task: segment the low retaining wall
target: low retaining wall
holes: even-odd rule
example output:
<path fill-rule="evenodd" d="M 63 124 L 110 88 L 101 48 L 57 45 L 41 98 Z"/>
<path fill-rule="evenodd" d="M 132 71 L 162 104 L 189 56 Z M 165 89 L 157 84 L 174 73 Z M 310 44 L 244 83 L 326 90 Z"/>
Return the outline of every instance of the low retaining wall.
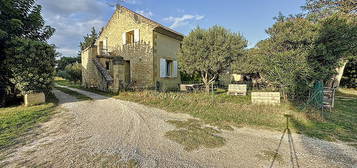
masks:
<path fill-rule="evenodd" d="M 30 94 L 26 94 L 24 97 L 25 106 L 29 106 L 45 103 L 45 97 L 44 93 L 34 93 Z"/>
<path fill-rule="evenodd" d="M 252 92 L 251 95 L 251 99 L 253 104 L 271 104 L 275 105 L 280 104 L 280 92 Z"/>

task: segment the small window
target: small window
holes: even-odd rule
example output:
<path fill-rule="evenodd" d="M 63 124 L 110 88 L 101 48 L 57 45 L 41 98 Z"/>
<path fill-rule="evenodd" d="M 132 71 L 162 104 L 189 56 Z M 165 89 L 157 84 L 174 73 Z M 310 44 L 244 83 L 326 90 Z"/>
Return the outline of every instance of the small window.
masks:
<path fill-rule="evenodd" d="M 109 61 L 106 61 L 106 70 L 109 70 L 110 69 L 110 65 Z"/>
<path fill-rule="evenodd" d="M 171 60 L 166 60 L 166 76 L 168 77 L 172 77 L 173 75 L 173 61 Z"/>
<path fill-rule="evenodd" d="M 126 44 L 130 44 L 134 43 L 134 31 L 130 31 L 126 33 Z"/>

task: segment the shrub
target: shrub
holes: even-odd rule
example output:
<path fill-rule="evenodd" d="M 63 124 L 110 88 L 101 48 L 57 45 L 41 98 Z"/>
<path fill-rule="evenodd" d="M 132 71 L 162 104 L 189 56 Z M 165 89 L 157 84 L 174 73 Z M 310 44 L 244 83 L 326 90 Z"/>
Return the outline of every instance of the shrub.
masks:
<path fill-rule="evenodd" d="M 82 64 L 76 63 L 72 64 L 66 66 L 64 71 L 61 73 L 62 77 L 70 81 L 75 82 L 75 83 L 79 81 L 80 82 L 82 78 L 81 65 Z"/>
<path fill-rule="evenodd" d="M 5 60 L 5 64 L 12 75 L 10 78 L 10 82 L 14 84 L 16 88 L 23 94 L 35 92 L 45 92 L 50 90 L 54 75 L 55 65 L 55 58 L 56 54 L 53 46 L 48 44 L 44 42 L 21 38 L 17 38 L 10 41 L 13 47 L 6 50 L 6 55 L 12 55 Z"/>

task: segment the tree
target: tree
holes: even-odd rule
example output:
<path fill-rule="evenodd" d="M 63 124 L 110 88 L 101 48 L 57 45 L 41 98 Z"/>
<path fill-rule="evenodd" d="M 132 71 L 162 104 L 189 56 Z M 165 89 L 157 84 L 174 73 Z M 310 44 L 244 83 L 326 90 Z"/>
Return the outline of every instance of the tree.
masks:
<path fill-rule="evenodd" d="M 50 46 L 44 47 L 47 39 L 52 36 L 55 30 L 49 26 L 45 26 L 44 21 L 41 15 L 41 6 L 35 4 L 35 0 L 1 0 L 0 4 L 0 46 L 2 46 L 0 49 L 0 79 L 2 88 L 9 88 L 9 90 L 14 90 L 16 83 L 11 82 L 10 79 L 19 78 L 19 77 L 14 76 L 12 68 L 17 67 L 21 69 L 20 65 L 12 64 L 13 60 L 7 60 L 14 56 L 9 54 L 9 53 L 17 55 L 16 51 L 13 45 L 16 44 L 16 49 L 22 49 L 18 44 L 23 44 L 27 47 L 33 45 L 37 47 L 41 46 L 47 49 L 52 48 Z M 23 59 L 27 59 L 27 56 L 32 57 L 30 52 L 20 52 L 24 55 Z M 2 100 L 7 96 L 1 96 L 0 99 L 0 106 L 4 105 Z M 35 43 L 37 44 L 28 44 L 36 41 L 43 44 Z M 16 93 L 12 92 L 9 94 L 15 95 Z M 52 47 L 53 52 L 55 50 Z M 35 51 L 37 53 L 41 51 Z M 37 66 L 35 63 L 33 66 Z M 52 57 L 52 54 L 49 55 Z"/>
<path fill-rule="evenodd" d="M 82 80 L 82 73 L 81 68 L 82 68 L 81 64 L 77 63 L 72 63 L 74 64 L 70 64 L 66 66 L 64 71 L 67 75 L 67 79 L 76 83 L 77 82 Z"/>
<path fill-rule="evenodd" d="M 338 87 L 344 71 L 346 65 L 351 57 L 357 57 L 355 52 L 354 54 L 352 50 L 356 48 L 356 33 L 357 15 L 357 2 L 354 0 L 307 0 L 306 5 L 302 7 L 307 13 L 306 17 L 312 21 L 321 23 L 321 35 L 316 50 L 315 57 L 316 53 L 320 52 L 318 57 L 323 58 L 320 54 L 327 53 L 327 58 L 329 58 L 324 60 L 332 64 L 336 67 L 330 66 L 329 65 L 330 69 L 327 71 L 331 72 L 331 69 L 336 69 L 332 74 L 328 73 L 337 83 Z M 334 47 L 329 44 L 333 44 L 337 45 L 335 51 Z M 322 66 L 317 63 L 316 66 Z"/>
<path fill-rule="evenodd" d="M 244 56 L 239 58 L 234 64 L 233 71 L 240 73 L 256 73 L 258 72 L 263 79 L 268 82 L 269 86 L 280 89 L 285 99 L 289 97 L 293 99 L 305 94 L 308 87 L 312 83 L 311 74 L 311 69 L 308 62 L 308 57 L 314 45 L 314 40 L 317 34 L 317 25 L 310 21 L 301 17 L 279 17 L 276 23 L 266 31 L 269 36 L 268 39 L 259 42 L 255 48 L 248 50 Z"/>
<path fill-rule="evenodd" d="M 67 65 L 69 65 L 75 63 L 81 63 L 81 58 L 79 57 L 62 57 L 58 60 L 57 61 L 57 71 L 63 71 Z"/>
<path fill-rule="evenodd" d="M 327 81 L 333 78 L 337 81 L 337 86 L 338 86 L 342 77 L 343 71 L 344 73 L 344 68 L 350 58 L 351 59 L 356 58 L 357 54 L 357 18 L 351 18 L 345 15 L 341 15 L 339 12 L 328 17 L 319 20 L 318 23 L 319 26 L 318 35 L 316 39 L 314 49 L 310 54 L 309 61 L 314 70 L 317 73 L 314 75 L 316 79 Z"/>
<path fill-rule="evenodd" d="M 215 81 L 219 74 L 226 70 L 228 70 L 232 62 L 238 58 L 238 57 L 243 55 L 244 49 L 247 45 L 247 42 L 243 36 L 237 33 L 233 33 L 220 26 L 214 26 L 206 30 L 202 29 L 198 27 L 191 32 L 187 37 L 185 37 L 182 43 L 182 46 L 178 54 L 178 58 L 180 67 L 183 71 L 190 75 L 200 74 L 202 78 L 203 83 L 205 84 L 206 90 L 208 93 L 210 84 Z"/>
<path fill-rule="evenodd" d="M 303 9 L 307 11 L 310 18 L 323 18 L 331 15 L 337 12 L 340 12 L 346 14 L 352 14 L 357 12 L 357 2 L 354 0 L 306 0 L 306 5 L 302 7 Z"/>
<path fill-rule="evenodd" d="M 44 92 L 51 90 L 51 85 L 53 80 L 55 63 L 55 58 L 56 54 L 53 46 L 41 41 L 26 39 L 19 38 L 11 40 L 11 44 L 12 48 L 6 49 L 6 54 L 11 56 L 6 59 L 4 64 L 8 66 L 9 73 L 11 73 L 10 82 L 23 94 L 35 92 Z"/>
<path fill-rule="evenodd" d="M 81 50 L 83 50 L 94 44 L 96 40 L 98 37 L 98 35 L 94 27 L 92 27 L 91 33 L 86 35 L 87 36 L 82 37 L 84 38 L 84 41 L 82 42 L 80 42 L 80 46 Z"/>

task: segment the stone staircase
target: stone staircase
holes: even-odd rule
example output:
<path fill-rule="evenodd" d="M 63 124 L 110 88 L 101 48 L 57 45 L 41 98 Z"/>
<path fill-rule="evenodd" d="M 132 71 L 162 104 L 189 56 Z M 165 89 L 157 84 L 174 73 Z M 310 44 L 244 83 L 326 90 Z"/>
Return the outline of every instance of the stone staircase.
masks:
<path fill-rule="evenodd" d="M 93 62 L 97 69 L 100 73 L 105 82 L 110 85 L 111 84 L 112 84 L 114 80 L 113 79 L 113 78 L 109 73 L 98 60 L 99 59 L 92 59 Z"/>

